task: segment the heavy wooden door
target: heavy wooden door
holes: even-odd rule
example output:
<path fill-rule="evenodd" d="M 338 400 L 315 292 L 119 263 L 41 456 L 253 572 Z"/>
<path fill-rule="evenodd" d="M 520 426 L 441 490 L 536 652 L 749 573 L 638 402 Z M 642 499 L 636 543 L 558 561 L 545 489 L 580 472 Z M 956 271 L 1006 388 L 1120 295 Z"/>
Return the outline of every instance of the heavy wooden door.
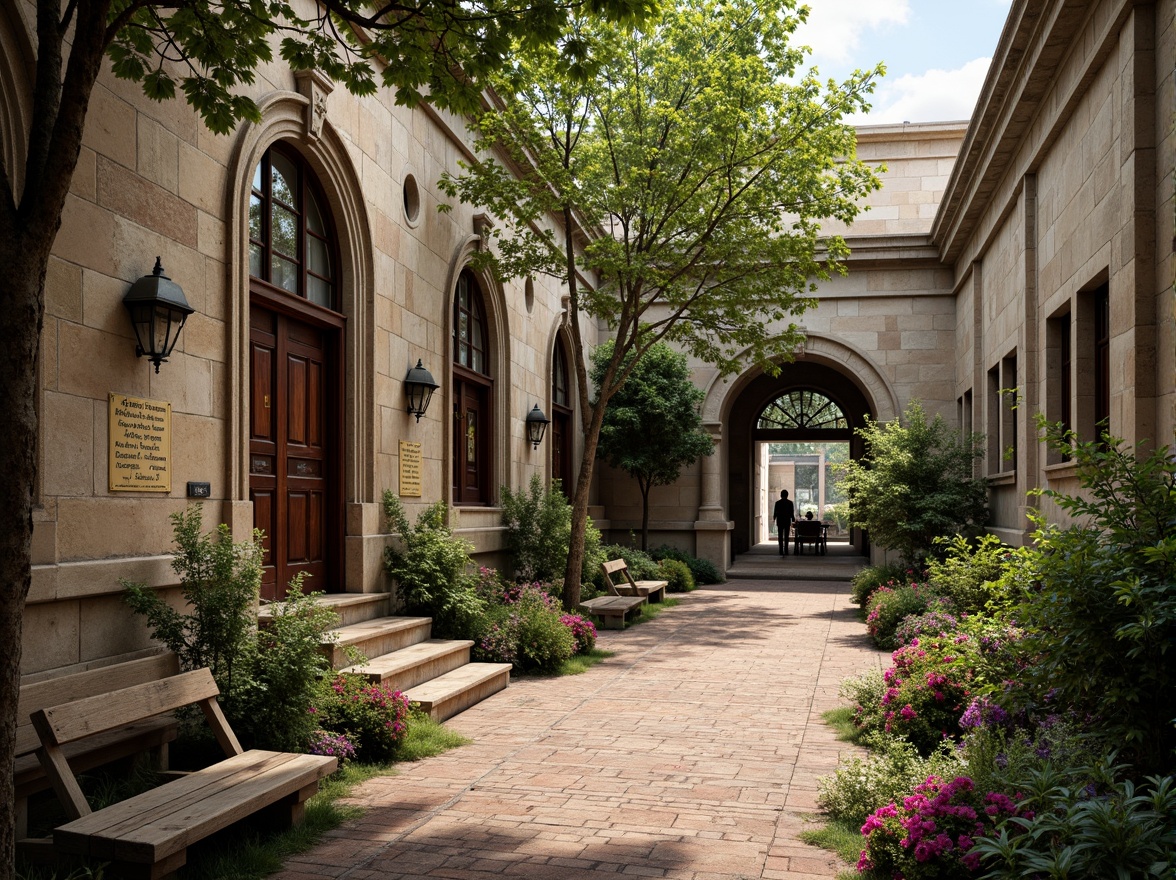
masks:
<path fill-rule="evenodd" d="M 454 503 L 465 504 L 486 503 L 490 478 L 489 449 L 490 389 L 476 380 L 457 378 L 455 382 L 454 407 L 454 422 L 455 428 L 453 454 Z"/>
<path fill-rule="evenodd" d="M 251 385 L 250 494 L 254 507 L 254 524 L 265 533 L 262 596 L 269 599 L 285 594 L 287 584 L 300 570 L 310 574 L 306 589 L 331 590 L 339 553 L 339 512 L 335 428 L 338 424 L 337 395 L 333 393 L 338 374 L 334 361 L 337 333 L 255 305 L 251 309 Z"/>

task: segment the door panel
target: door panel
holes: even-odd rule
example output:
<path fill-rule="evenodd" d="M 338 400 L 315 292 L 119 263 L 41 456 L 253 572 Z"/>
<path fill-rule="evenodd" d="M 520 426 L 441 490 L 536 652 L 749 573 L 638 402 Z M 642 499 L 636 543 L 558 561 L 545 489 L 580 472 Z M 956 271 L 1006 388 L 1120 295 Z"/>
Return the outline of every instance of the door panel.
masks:
<path fill-rule="evenodd" d="M 329 439 L 333 436 L 330 426 L 339 424 L 338 415 L 330 410 L 339 404 L 329 385 L 339 374 L 333 364 L 337 331 L 316 327 L 255 305 L 251 311 L 251 403 L 250 494 L 254 504 L 255 527 L 265 531 L 262 596 L 269 599 L 284 595 L 288 582 L 301 570 L 311 575 L 307 589 L 332 590 L 341 541 L 341 517 L 336 464 Z"/>

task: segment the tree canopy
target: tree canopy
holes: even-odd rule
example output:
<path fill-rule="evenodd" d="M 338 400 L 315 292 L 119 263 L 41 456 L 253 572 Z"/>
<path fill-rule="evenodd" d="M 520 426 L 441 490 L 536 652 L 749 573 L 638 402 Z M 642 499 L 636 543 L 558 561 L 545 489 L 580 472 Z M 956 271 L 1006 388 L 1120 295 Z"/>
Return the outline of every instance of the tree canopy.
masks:
<path fill-rule="evenodd" d="M 488 208 L 500 222 L 489 232 L 495 244 L 480 256 L 504 279 L 547 271 L 568 283 L 577 386 L 587 440 L 573 501 L 574 527 L 582 527 L 603 409 L 652 345 L 664 340 L 729 374 L 757 362 L 774 371 L 777 359 L 788 359 L 802 337 L 790 320 L 809 306 L 816 281 L 843 270 L 846 243 L 819 230 L 823 218 L 854 219 L 860 197 L 880 185 L 873 171 L 855 158 L 855 132 L 841 120 L 864 107 L 882 66 L 837 84 L 803 68 L 805 51 L 789 42 L 808 10 L 792 0 L 689 0 L 677 3 L 647 25 L 628 29 L 596 20 L 580 20 L 559 44 L 516 60 L 493 80 L 500 100 L 475 123 L 484 159 L 442 183 L 452 197 Z M 606 324 L 617 343 L 600 372 L 595 409 L 590 396 L 580 324 L 585 315 Z M 573 545 L 565 581 L 565 604 L 578 602 L 579 555 Z"/>
<path fill-rule="evenodd" d="M 865 440 L 866 449 L 862 458 L 844 463 L 839 488 L 848 500 L 850 524 L 867 529 L 872 543 L 898 551 L 906 562 L 918 562 L 928 553 L 937 537 L 951 535 L 968 526 L 983 526 L 988 520 L 986 480 L 974 476 L 974 462 L 982 456 L 982 434 L 962 435 L 949 427 L 939 415 L 929 422 L 920 401 L 911 401 L 901 419 L 881 423 L 868 419 L 866 425 L 855 432 Z"/>
<path fill-rule="evenodd" d="M 648 548 L 649 492 L 652 487 L 671 484 L 678 479 L 682 468 L 714 452 L 713 440 L 703 427 L 699 409 L 705 394 L 692 383 L 685 357 L 662 342 L 647 351 L 634 366 L 625 383 L 608 402 L 601 428 L 598 455 L 612 466 L 625 471 L 637 480 L 642 497 L 642 550 Z M 599 383 L 600 375 L 611 358 L 615 344 L 609 339 L 593 352 L 593 381 Z"/>

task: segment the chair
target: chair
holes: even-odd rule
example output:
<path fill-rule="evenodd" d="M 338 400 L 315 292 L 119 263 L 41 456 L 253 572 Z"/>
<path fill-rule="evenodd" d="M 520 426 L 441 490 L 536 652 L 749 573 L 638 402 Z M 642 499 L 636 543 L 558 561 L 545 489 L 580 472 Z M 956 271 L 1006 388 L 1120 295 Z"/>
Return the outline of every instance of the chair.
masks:
<path fill-rule="evenodd" d="M 825 530 L 821 521 L 803 519 L 794 522 L 794 549 L 797 554 L 802 553 L 804 544 L 812 544 L 816 552 L 823 555 L 826 551 Z"/>

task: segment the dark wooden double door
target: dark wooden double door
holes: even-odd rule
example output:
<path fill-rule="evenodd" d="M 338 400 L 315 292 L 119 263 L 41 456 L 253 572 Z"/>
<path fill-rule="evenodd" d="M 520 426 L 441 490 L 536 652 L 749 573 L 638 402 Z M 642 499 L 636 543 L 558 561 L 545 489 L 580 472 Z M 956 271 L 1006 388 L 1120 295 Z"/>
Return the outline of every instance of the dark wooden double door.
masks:
<path fill-rule="evenodd" d="M 309 573 L 304 589 L 329 591 L 339 589 L 342 531 L 340 452 L 341 398 L 339 359 L 341 328 L 320 325 L 253 303 L 251 309 L 250 497 L 253 503 L 255 527 L 264 531 L 262 598 L 284 597 L 289 582 L 300 570 Z"/>

